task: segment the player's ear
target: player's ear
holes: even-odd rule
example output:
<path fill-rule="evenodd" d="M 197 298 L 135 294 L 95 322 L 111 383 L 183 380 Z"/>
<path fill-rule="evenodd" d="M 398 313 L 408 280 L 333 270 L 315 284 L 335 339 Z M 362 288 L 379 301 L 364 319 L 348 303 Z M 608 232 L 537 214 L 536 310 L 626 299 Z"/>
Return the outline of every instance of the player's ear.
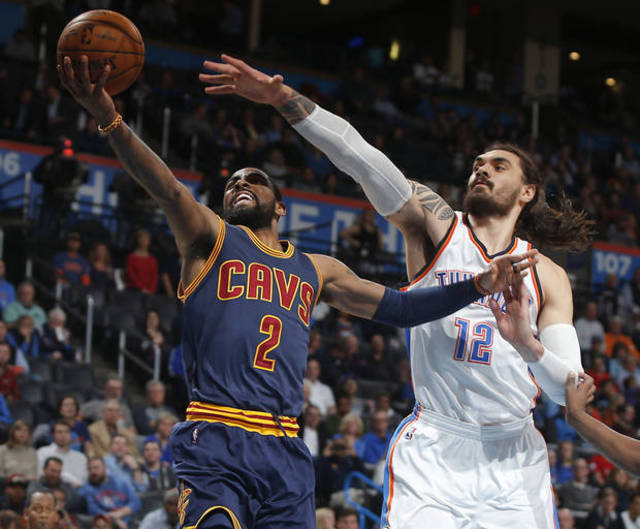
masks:
<path fill-rule="evenodd" d="M 525 184 L 522 191 L 521 195 L 521 199 L 526 203 L 530 202 L 535 199 L 537 188 L 536 184 Z"/>
<path fill-rule="evenodd" d="M 282 217 L 286 215 L 286 206 L 284 202 L 282 201 L 276 201 L 275 210 L 275 212 L 278 217 Z"/>

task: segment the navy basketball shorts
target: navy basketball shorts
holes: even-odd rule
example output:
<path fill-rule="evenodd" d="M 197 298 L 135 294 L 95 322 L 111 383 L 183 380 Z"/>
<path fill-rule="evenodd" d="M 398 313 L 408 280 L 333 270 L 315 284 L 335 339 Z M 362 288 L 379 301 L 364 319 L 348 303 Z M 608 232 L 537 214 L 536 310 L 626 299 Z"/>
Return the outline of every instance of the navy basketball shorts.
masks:
<path fill-rule="evenodd" d="M 218 422 L 196 421 L 184 421 L 174 427 L 170 440 L 175 472 L 179 481 L 180 495 L 178 509 L 181 529 L 204 529 L 220 526 L 232 529 L 264 529 L 277 527 L 307 529 L 315 526 L 314 483 L 315 479 L 311 457 L 302 439 L 297 437 L 267 435 Z"/>

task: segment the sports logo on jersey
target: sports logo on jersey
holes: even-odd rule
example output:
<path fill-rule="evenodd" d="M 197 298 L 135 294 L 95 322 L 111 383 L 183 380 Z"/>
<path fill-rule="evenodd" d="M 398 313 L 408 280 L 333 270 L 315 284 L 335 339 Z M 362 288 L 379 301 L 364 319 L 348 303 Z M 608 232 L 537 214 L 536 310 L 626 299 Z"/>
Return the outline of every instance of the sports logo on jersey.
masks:
<path fill-rule="evenodd" d="M 406 431 L 405 435 L 405 439 L 410 440 L 412 440 L 414 434 L 416 430 L 416 427 L 413 427 Z"/>
<path fill-rule="evenodd" d="M 199 440 L 199 428 L 195 427 L 192 433 L 192 444 L 197 445 Z"/>

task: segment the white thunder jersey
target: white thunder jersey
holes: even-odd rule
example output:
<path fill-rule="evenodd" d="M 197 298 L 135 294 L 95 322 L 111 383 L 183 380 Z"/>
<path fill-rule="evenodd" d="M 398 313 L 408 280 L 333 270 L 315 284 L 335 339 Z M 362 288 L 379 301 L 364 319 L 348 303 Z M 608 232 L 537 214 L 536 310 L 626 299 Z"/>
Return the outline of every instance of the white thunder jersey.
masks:
<path fill-rule="evenodd" d="M 534 406 L 539 390 L 520 354 L 499 334 L 495 319 L 488 305 L 488 298 L 483 298 L 444 318 L 412 328 L 410 342 L 411 368 L 416 400 L 423 408 L 460 421 L 482 426 L 510 423 L 526 417 Z M 492 258 L 509 253 L 522 253 L 532 248 L 529 242 L 514 237 L 507 249 L 494 256 L 489 256 L 469 225 L 465 214 L 456 211 L 456 217 L 431 261 L 411 283 L 408 289 L 444 285 L 467 279 L 485 269 Z M 530 305 L 531 322 L 536 322 L 542 299 L 542 292 L 535 268 L 524 279 L 533 301 Z M 504 296 L 500 293 L 492 295 L 504 309 Z"/>

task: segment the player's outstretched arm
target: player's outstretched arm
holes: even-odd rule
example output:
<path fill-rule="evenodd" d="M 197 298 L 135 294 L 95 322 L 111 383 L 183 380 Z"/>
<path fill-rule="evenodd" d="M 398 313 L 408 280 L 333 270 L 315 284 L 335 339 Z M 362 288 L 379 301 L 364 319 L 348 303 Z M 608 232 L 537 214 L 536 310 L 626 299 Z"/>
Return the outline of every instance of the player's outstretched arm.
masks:
<path fill-rule="evenodd" d="M 506 313 L 502 312 L 495 301 L 490 301 L 490 306 L 495 317 L 501 334 L 520 354 L 531 370 L 538 384 L 554 402 L 564 405 L 564 388 L 566 379 L 570 372 L 578 373 L 583 371 L 581 363 L 579 343 L 572 321 L 573 308 L 571 287 L 565 271 L 546 257 L 540 256 L 540 269 L 544 285 L 545 300 L 538 319 L 539 337 L 535 336 L 532 331 L 529 311 L 530 295 L 524 284 L 516 285 L 504 291 L 506 303 Z"/>
<path fill-rule="evenodd" d="M 222 63 L 205 60 L 204 67 L 215 74 L 199 74 L 200 80 L 206 84 L 205 93 L 212 95 L 236 94 L 257 103 L 272 105 L 299 133 L 320 150 L 341 170 L 358 182 L 378 213 L 386 217 L 401 230 L 407 240 L 409 272 L 410 276 L 424 265 L 428 248 L 424 245 L 427 237 L 435 244 L 439 243 L 445 235 L 451 223 L 454 212 L 442 198 L 425 185 L 408 182 L 399 169 L 381 152 L 365 141 L 359 133 L 344 119 L 322 108 L 284 83 L 281 75 L 270 76 L 233 57 L 222 55 Z"/>
<path fill-rule="evenodd" d="M 445 286 L 415 289 L 403 292 L 387 288 L 377 283 L 362 279 L 341 262 L 331 257 L 323 255 L 313 255 L 323 277 L 322 298 L 330 305 L 342 311 L 361 317 L 400 327 L 410 327 L 426 322 L 436 320 L 454 312 L 485 295 L 501 291 L 514 281 L 521 281 L 531 266 L 537 262 L 537 249 L 522 254 L 503 256 L 493 261 L 487 269 L 469 280 Z"/>
<path fill-rule="evenodd" d="M 186 186 L 179 182 L 167 166 L 123 121 L 110 132 L 109 141 L 121 162 L 127 171 L 156 201 L 167 216 L 181 253 L 187 256 L 190 247 L 204 236 L 209 236 L 214 240 L 219 230 L 219 220 L 213 212 L 197 202 Z M 58 66 L 58 72 L 63 85 L 81 105 L 95 118 L 97 123 L 104 128 L 115 122 L 118 115 L 112 99 L 103 88 L 111 69 L 107 65 L 96 83 L 90 83 L 87 57 L 82 55 L 80 68 L 75 71 L 69 57 L 64 58 L 63 66 Z"/>
<path fill-rule="evenodd" d="M 640 475 L 640 441 L 626 436 L 614 431 L 587 413 L 586 406 L 593 398 L 595 387 L 593 379 L 587 374 L 579 373 L 579 382 L 576 386 L 576 375 L 570 374 L 566 382 L 565 392 L 567 421 L 579 434 L 618 466 L 636 475 Z"/>

